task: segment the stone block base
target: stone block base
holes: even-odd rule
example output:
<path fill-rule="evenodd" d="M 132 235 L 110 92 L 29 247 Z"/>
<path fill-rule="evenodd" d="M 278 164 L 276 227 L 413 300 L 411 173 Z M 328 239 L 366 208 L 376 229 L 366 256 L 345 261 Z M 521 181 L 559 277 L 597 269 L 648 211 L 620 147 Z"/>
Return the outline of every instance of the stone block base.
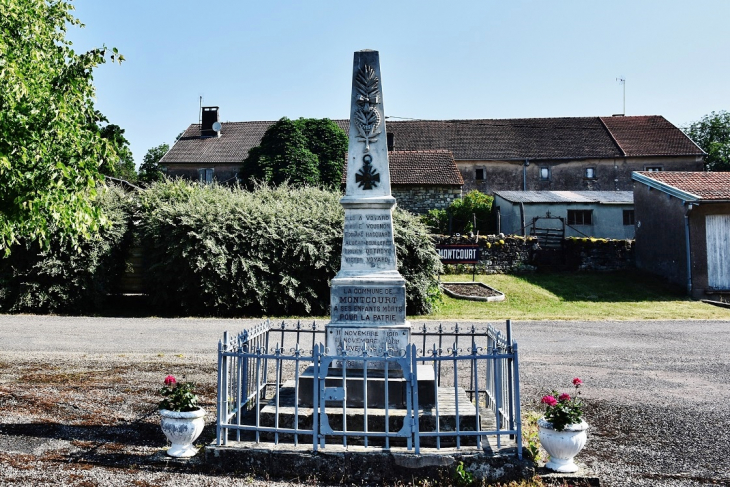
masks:
<path fill-rule="evenodd" d="M 367 406 L 373 408 L 385 408 L 385 379 L 382 375 L 369 371 L 366 388 L 362 371 L 357 372 L 348 370 L 343 392 L 347 407 L 363 408 L 365 403 L 365 393 L 367 389 Z M 417 370 L 418 378 L 418 385 L 419 407 L 431 407 L 435 402 L 435 375 L 432 367 L 425 365 L 420 365 Z M 406 397 L 407 385 L 404 378 L 388 376 L 388 405 L 392 408 L 406 408 Z M 312 408 L 314 389 L 313 366 L 309 366 L 300 376 L 298 405 L 304 407 Z M 325 381 L 325 388 L 343 388 L 343 378 L 340 370 L 334 369 L 329 371 Z M 326 401 L 326 407 L 336 407 L 342 405 L 342 400 Z"/>

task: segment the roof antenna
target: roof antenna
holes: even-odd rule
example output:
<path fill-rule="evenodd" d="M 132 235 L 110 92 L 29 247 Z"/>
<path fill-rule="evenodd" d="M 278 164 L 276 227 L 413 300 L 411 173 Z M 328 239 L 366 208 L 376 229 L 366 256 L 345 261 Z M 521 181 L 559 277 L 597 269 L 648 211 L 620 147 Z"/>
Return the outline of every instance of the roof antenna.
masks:
<path fill-rule="evenodd" d="M 622 75 L 615 79 L 618 82 L 622 85 L 623 85 L 623 113 L 624 117 L 626 115 L 625 100 L 626 88 L 625 90 L 626 80 L 625 76 Z"/>

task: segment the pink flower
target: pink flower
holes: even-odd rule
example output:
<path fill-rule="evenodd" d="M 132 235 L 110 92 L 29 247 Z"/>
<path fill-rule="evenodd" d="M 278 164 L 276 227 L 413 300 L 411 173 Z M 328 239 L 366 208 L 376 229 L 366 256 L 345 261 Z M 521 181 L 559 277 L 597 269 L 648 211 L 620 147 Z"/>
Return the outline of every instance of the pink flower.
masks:
<path fill-rule="evenodd" d="M 581 379 L 576 377 L 577 378 L 574 378 L 572 382 L 573 382 L 574 386 L 578 387 L 579 386 L 583 383 Z"/>
<path fill-rule="evenodd" d="M 169 375 L 165 378 L 164 383 L 167 386 L 171 386 L 175 384 L 176 384 L 176 380 L 174 376 L 173 375 Z"/>
<path fill-rule="evenodd" d="M 565 393 L 562 393 L 558 398 L 558 399 L 560 402 L 569 401 L 571 398 L 569 394 Z"/>
<path fill-rule="evenodd" d="M 553 395 L 547 395 L 542 398 L 541 403 L 545 404 L 549 406 L 553 406 L 557 405 L 558 402 Z"/>

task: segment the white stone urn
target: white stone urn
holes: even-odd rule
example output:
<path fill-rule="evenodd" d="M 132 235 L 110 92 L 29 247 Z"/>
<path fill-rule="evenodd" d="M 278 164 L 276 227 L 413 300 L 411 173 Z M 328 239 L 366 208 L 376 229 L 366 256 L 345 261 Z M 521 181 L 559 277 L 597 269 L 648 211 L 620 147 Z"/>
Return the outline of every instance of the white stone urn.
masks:
<path fill-rule="evenodd" d="M 171 443 L 171 447 L 166 452 L 168 456 L 183 458 L 194 456 L 199 450 L 192 445 L 201 433 L 204 427 L 204 423 L 205 410 L 199 407 L 196 411 L 184 412 L 172 411 L 164 409 L 160 409 L 162 431 Z"/>
<path fill-rule="evenodd" d="M 578 471 L 579 467 L 574 463 L 573 459 L 583 448 L 587 440 L 587 430 L 589 426 L 584 420 L 579 423 L 569 425 L 562 431 L 555 430 L 551 422 L 542 418 L 537 421 L 538 427 L 538 434 L 542 446 L 551 457 L 545 466 L 549 469 L 557 472 L 570 473 Z"/>

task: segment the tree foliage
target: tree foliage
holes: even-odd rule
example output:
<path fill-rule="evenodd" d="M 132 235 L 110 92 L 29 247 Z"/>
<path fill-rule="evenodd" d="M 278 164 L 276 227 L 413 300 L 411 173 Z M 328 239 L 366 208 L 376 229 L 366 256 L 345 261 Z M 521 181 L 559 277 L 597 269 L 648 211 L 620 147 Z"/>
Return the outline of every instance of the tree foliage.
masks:
<path fill-rule="evenodd" d="M 12 245 L 22 239 L 39 241 L 45 248 L 50 244 L 52 230 L 55 237 L 77 243 L 95 233 L 104 221 L 102 209 L 93 203 L 97 184 L 100 180 L 99 166 L 118 158 L 113 144 L 102 138 L 97 126 L 93 102 L 95 92 L 92 82 L 92 70 L 105 61 L 107 49 L 103 47 L 79 54 L 72 50 L 70 42 L 65 38 L 67 26 L 81 25 L 71 14 L 72 6 L 68 1 L 20 0 L 3 0 L 0 4 L 0 135 L 0 249 L 7 255 Z M 112 60 L 121 62 L 124 58 L 113 48 Z"/>
<path fill-rule="evenodd" d="M 321 185 L 329 187 L 338 187 L 341 183 L 342 170 L 347 144 L 347 136 L 335 123 L 328 119 L 301 119 L 292 121 L 284 117 L 267 129 L 262 138 L 260 145 L 251 149 L 242 167 L 242 178 L 249 183 L 255 181 L 278 185 L 287 181 L 293 186 L 312 185 Z"/>
<path fill-rule="evenodd" d="M 707 153 L 705 160 L 705 169 L 708 171 L 730 171 L 730 113 L 726 111 L 720 111 L 707 114 L 699 121 L 693 123 L 683 129 L 687 136 L 691 138 L 695 143 Z"/>
<path fill-rule="evenodd" d="M 143 163 L 140 167 L 139 174 L 139 181 L 145 183 L 150 183 L 164 180 L 164 175 L 159 165 L 159 162 L 164 155 L 168 152 L 169 146 L 166 142 L 148 150 L 143 159 Z"/>
<path fill-rule="evenodd" d="M 104 175 L 110 176 L 132 182 L 136 181 L 138 176 L 135 167 L 134 159 L 128 141 L 124 135 L 125 130 L 115 124 L 108 124 L 100 126 L 99 130 L 101 137 L 109 142 L 113 147 L 118 157 L 108 159 L 100 168 L 100 172 Z"/>
<path fill-rule="evenodd" d="M 324 186 L 330 188 L 340 188 L 342 181 L 343 163 L 348 147 L 348 138 L 344 131 L 331 120 L 326 118 L 322 119 L 307 119 L 301 118 L 294 122 L 305 137 L 308 149 L 317 156 L 320 175 L 320 183 Z"/>
<path fill-rule="evenodd" d="M 451 233 L 461 233 L 478 232 L 483 235 L 488 234 L 493 231 L 493 221 L 491 210 L 494 198 L 477 190 L 472 190 L 460 199 L 454 200 L 446 210 L 441 209 L 431 210 L 423 217 L 425 223 L 434 233 L 447 234 L 451 222 Z"/>
<path fill-rule="evenodd" d="M 92 203 L 100 179 L 99 166 L 117 158 L 113 145 L 99 134 L 93 102 L 92 70 L 105 61 L 106 48 L 93 49 L 85 54 L 78 54 L 71 49 L 71 43 L 65 38 L 67 26 L 81 25 L 70 13 L 73 7 L 65 1 L 21 0 L 3 0 L 0 4 L 0 135 L 0 248 L 7 256 L 12 245 L 20 240 L 36 240 L 46 248 L 51 240 L 51 231 L 58 238 L 76 243 L 96 232 L 105 221 L 101 208 Z M 123 58 L 114 48 L 112 59 L 121 62 Z"/>

